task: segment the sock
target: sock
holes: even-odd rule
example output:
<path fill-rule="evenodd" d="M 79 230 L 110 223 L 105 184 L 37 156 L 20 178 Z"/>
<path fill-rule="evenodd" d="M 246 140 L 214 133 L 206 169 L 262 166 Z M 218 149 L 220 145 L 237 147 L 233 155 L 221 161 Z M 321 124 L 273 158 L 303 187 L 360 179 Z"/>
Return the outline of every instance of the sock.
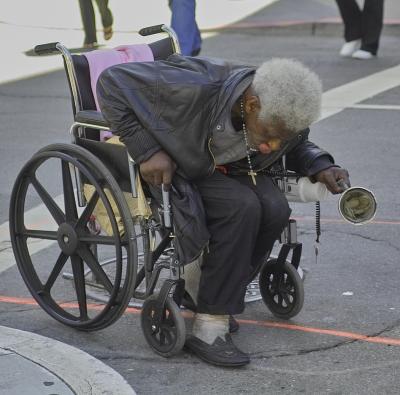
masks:
<path fill-rule="evenodd" d="M 192 335 L 200 339 L 206 343 L 211 345 L 218 336 L 224 339 L 226 333 L 228 333 L 229 327 L 229 315 L 218 315 L 200 314 L 196 314 L 192 330 Z"/>
<path fill-rule="evenodd" d="M 185 288 L 186 292 L 190 295 L 195 304 L 197 305 L 198 291 L 201 273 L 202 255 L 198 259 L 184 266 L 184 273 L 181 277 L 185 279 Z"/>

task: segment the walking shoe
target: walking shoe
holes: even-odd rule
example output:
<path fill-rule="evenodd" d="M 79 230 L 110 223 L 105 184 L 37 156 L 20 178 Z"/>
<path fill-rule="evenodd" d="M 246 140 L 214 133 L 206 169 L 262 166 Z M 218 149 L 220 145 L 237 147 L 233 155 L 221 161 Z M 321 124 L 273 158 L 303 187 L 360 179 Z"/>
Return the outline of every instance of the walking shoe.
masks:
<path fill-rule="evenodd" d="M 84 43 L 83 46 L 84 49 L 96 49 L 98 48 L 98 44 L 97 42 L 94 42 L 90 43 Z"/>
<path fill-rule="evenodd" d="M 355 40 L 353 41 L 347 42 L 344 44 L 343 45 L 340 51 L 340 56 L 345 57 L 351 57 L 355 51 L 356 52 L 359 49 L 361 44 L 361 40 Z"/>
<path fill-rule="evenodd" d="M 188 292 L 185 291 L 182 298 L 181 302 L 181 306 L 182 306 L 187 309 L 193 311 L 191 312 L 196 312 L 197 308 L 195 303 Z M 234 333 L 238 331 L 239 329 L 239 324 L 235 318 L 231 315 L 229 315 L 229 333 Z"/>
<path fill-rule="evenodd" d="M 357 50 L 352 54 L 352 58 L 362 60 L 368 60 L 374 58 L 374 55 L 370 52 L 363 50 Z"/>
<path fill-rule="evenodd" d="M 238 349 L 233 343 L 230 335 L 226 333 L 224 341 L 221 337 L 217 337 L 214 342 L 210 345 L 204 342 L 200 339 L 192 335 L 188 336 L 185 343 L 185 347 L 203 360 L 213 365 L 231 367 L 239 367 L 248 364 L 250 361 L 249 355 Z"/>
<path fill-rule="evenodd" d="M 104 27 L 103 32 L 104 38 L 105 40 L 109 40 L 111 39 L 113 35 L 113 31 L 112 26 L 107 26 L 109 27 Z"/>

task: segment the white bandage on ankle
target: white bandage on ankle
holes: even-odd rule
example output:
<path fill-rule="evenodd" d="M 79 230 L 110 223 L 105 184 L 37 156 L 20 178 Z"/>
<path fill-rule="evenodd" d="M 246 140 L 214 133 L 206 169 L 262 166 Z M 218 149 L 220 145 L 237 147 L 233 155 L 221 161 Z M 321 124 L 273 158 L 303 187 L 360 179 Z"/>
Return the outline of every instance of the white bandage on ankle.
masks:
<path fill-rule="evenodd" d="M 185 289 L 192 299 L 197 306 L 197 301 L 199 285 L 201 273 L 202 257 L 201 255 L 199 258 L 189 264 L 185 265 L 184 270 L 182 277 L 185 281 Z"/>
<path fill-rule="evenodd" d="M 229 315 L 218 315 L 200 314 L 196 314 L 193 326 L 192 332 L 193 336 L 194 336 L 209 344 L 212 344 L 218 336 L 224 339 L 226 333 L 228 333 L 229 327 Z"/>

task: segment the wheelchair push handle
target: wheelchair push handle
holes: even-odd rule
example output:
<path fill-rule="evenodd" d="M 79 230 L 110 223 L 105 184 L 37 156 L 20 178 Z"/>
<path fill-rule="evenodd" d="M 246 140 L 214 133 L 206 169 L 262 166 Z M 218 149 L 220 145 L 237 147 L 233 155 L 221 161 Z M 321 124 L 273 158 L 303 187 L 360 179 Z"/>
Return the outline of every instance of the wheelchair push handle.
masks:
<path fill-rule="evenodd" d="M 58 48 L 59 42 L 51 42 L 53 43 L 49 43 L 37 45 L 34 48 L 34 50 L 35 54 L 40 55 L 38 56 L 49 54 L 51 54 L 55 52 L 58 52 L 59 50 Z"/>
<path fill-rule="evenodd" d="M 165 186 L 165 184 L 162 184 L 161 189 L 162 189 L 163 209 L 163 214 L 164 224 L 166 228 L 172 228 L 171 215 L 170 196 L 170 192 L 168 187 Z"/>
<path fill-rule="evenodd" d="M 163 33 L 164 31 L 163 26 L 164 28 L 164 24 L 159 24 L 161 25 L 156 25 L 143 28 L 139 30 L 139 34 L 143 36 L 153 35 L 154 34 Z"/>

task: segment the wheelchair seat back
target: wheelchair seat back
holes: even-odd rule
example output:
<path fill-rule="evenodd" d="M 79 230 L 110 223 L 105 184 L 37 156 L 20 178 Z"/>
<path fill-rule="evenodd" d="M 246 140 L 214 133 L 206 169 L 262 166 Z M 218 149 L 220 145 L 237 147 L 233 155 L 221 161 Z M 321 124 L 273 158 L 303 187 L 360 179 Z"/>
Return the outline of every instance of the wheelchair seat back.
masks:
<path fill-rule="evenodd" d="M 87 149 L 101 159 L 110 170 L 121 185 L 122 190 L 126 191 L 130 189 L 128 158 L 125 147 L 113 144 L 105 144 L 101 140 L 100 136 L 101 130 L 108 130 L 108 125 L 96 107 L 95 94 L 92 89 L 91 73 L 88 58 L 81 54 L 75 54 L 68 57 L 64 56 L 64 65 L 67 76 L 70 92 L 75 125 L 82 129 L 75 137 L 75 143 Z M 168 37 L 151 43 L 150 42 L 149 47 L 155 60 L 163 60 L 175 52 L 172 40 Z"/>
<path fill-rule="evenodd" d="M 64 62 L 65 69 L 67 74 L 71 97 L 74 116 L 75 117 L 79 111 L 97 111 L 94 96 L 95 92 L 92 91 L 89 63 L 85 55 L 79 55 L 73 54 L 71 58 L 75 76 L 70 71 L 66 62 Z M 175 52 L 170 38 L 164 38 L 166 39 L 159 40 L 149 44 L 150 49 L 153 54 L 154 60 L 163 60 Z M 77 103 L 73 93 L 74 88 L 78 93 L 78 101 Z"/>

